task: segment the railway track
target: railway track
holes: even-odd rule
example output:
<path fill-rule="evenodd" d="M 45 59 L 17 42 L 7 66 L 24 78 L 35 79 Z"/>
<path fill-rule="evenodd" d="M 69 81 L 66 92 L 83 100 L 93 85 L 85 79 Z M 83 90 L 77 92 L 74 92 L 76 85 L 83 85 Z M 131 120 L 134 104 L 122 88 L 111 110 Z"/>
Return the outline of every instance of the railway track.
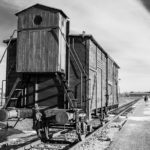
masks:
<path fill-rule="evenodd" d="M 78 141 L 78 140 L 75 130 L 57 129 L 49 129 L 52 130 L 55 132 L 53 135 L 52 139 L 48 141 L 45 142 L 47 143 L 41 142 L 36 135 L 34 135 L 29 138 L 20 139 L 20 140 L 15 142 L 12 144 L 7 142 L 2 145 L 0 149 L 1 150 L 14 150 L 12 149 L 19 150 L 59 150 L 68 150 L 66 149 L 74 150 L 78 150 L 82 147 L 83 147 L 95 139 L 95 137 L 99 136 L 108 126 L 109 125 L 120 116 L 123 115 L 127 115 L 127 114 L 131 109 L 131 108 L 135 103 L 139 101 L 139 99 L 136 99 L 136 100 L 121 106 L 118 108 L 109 112 L 109 114 L 113 115 L 114 116 L 110 119 L 108 119 L 106 123 L 101 127 L 97 128 L 91 133 L 89 133 L 83 141 Z"/>
<path fill-rule="evenodd" d="M 104 123 L 103 127 L 101 127 L 94 131 L 94 132 L 87 136 L 85 141 L 82 141 L 78 143 L 71 147 L 70 146 L 70 150 L 79 150 L 81 146 L 82 147 L 83 147 L 87 144 L 85 143 L 91 143 L 95 137 L 99 136 L 99 134 L 101 134 L 105 128 L 118 118 L 119 116 L 127 114 L 133 105 L 141 99 L 137 99 L 133 101 L 124 105 L 123 105 L 120 107 L 110 112 L 111 114 L 115 114 L 115 116 L 105 124 Z"/>
<path fill-rule="evenodd" d="M 116 115 L 121 113 L 125 110 L 127 113 L 129 108 L 130 110 L 131 106 L 132 106 L 141 99 L 137 99 L 121 106 L 116 109 L 110 111 L 109 114 L 115 114 Z"/>

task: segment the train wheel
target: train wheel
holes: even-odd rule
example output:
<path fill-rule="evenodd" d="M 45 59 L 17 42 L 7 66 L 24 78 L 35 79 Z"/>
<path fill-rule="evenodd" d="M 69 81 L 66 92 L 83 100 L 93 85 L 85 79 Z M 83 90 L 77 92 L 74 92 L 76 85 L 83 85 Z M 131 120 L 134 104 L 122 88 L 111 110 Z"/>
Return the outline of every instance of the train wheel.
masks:
<path fill-rule="evenodd" d="M 77 133 L 79 141 L 84 141 L 85 139 L 85 135 L 83 134 L 78 133 L 78 135 Z"/>

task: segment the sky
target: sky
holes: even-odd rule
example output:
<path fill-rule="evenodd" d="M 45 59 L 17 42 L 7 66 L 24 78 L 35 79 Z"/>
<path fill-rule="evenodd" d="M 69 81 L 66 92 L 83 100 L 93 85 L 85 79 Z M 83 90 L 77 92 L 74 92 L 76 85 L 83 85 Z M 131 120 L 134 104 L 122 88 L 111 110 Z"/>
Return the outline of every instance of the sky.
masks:
<path fill-rule="evenodd" d="M 17 27 L 17 18 L 14 14 L 34 4 L 38 3 L 63 10 L 67 15 L 70 19 L 72 32 L 78 33 L 82 33 L 82 31 L 86 31 L 87 34 L 92 34 L 98 42 L 103 48 L 117 63 L 120 67 L 119 74 L 119 84 L 121 92 L 140 91 L 150 91 L 150 26 L 150 0 L 81 0 L 31 0 L 12 0 L 14 1 L 6 0 L 0 0 L 0 57 L 1 57 L 6 47 L 2 40 L 8 39 L 12 33 Z M 5 79 L 6 59 L 6 55 L 4 59 L 0 66 L 0 81 Z"/>

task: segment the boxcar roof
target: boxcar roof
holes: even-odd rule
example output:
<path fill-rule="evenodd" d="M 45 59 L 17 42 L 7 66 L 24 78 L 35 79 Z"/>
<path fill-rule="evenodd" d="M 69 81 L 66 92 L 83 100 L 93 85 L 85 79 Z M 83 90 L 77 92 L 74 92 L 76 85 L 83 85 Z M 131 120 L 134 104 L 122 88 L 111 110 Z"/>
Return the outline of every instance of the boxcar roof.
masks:
<path fill-rule="evenodd" d="M 39 3 L 36 4 L 21 11 L 16 13 L 15 15 L 17 16 L 21 13 L 27 11 L 29 9 L 33 8 L 33 7 L 45 10 L 52 11 L 50 10 L 54 11 L 57 11 L 61 13 L 65 18 L 68 18 L 68 16 L 60 9 L 55 8 L 46 6 L 41 4 L 37 4 Z"/>
<path fill-rule="evenodd" d="M 80 34 L 71 34 L 68 36 L 73 37 L 83 37 L 83 36 L 88 38 L 92 40 L 90 41 L 94 41 L 92 42 L 104 53 L 105 53 L 106 56 L 113 61 L 115 65 L 119 68 L 121 68 L 119 66 L 114 60 L 102 47 L 95 39 L 91 34 L 84 34 L 86 35 Z"/>

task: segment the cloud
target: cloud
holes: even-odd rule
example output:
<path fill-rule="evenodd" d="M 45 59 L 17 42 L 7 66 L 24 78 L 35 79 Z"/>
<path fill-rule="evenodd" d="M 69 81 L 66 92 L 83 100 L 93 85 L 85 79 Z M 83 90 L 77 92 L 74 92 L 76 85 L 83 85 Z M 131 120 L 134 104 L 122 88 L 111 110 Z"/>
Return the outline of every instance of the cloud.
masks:
<path fill-rule="evenodd" d="M 0 34 L 1 32 L 0 41 L 2 45 L 2 41 L 10 36 L 10 33 L 13 31 L 11 30 L 16 28 L 17 20 L 16 16 L 14 15 L 15 11 L 11 6 L 7 5 L 6 4 L 2 2 L 0 5 Z"/>
<path fill-rule="evenodd" d="M 45 0 L 23 0 L 25 1 L 15 0 L 11 1 L 7 0 L 2 0 L 0 7 L 1 21 L 4 22 L 0 30 L 3 36 L 0 37 L 7 38 L 11 31 L 16 25 L 17 20 L 13 15 L 14 12 L 20 11 L 36 3 L 41 3 L 45 5 L 62 9 L 69 17 L 71 22 L 71 29 L 75 30 L 80 33 L 84 30 L 88 33 L 93 34 L 95 38 L 98 42 L 117 62 L 121 68 L 120 73 L 121 83 L 120 81 L 121 91 L 139 90 L 137 91 L 150 89 L 150 85 L 146 83 L 150 82 L 150 72 L 148 68 L 150 67 L 149 53 L 150 47 L 149 41 L 150 39 L 150 16 L 148 12 L 150 3 L 148 0 L 104 0 L 81 0 L 77 0 L 73 1 L 67 0 L 57 0 L 53 1 Z M 146 11 L 145 6 L 147 9 Z"/>
<path fill-rule="evenodd" d="M 139 0 L 145 7 L 149 12 L 150 10 L 150 1 L 148 0 Z"/>

